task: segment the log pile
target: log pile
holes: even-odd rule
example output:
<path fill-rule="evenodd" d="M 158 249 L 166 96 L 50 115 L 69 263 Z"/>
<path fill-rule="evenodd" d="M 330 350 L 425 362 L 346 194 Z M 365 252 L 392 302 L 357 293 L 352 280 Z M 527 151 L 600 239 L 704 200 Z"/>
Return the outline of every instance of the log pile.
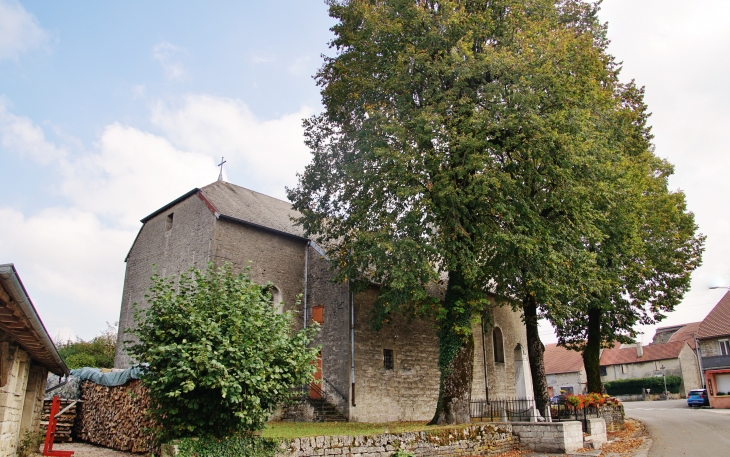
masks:
<path fill-rule="evenodd" d="M 72 432 L 77 414 L 77 410 L 79 406 L 77 402 L 76 406 L 71 408 L 58 418 L 55 436 L 54 443 L 65 443 L 72 442 Z M 43 412 L 41 418 L 41 426 L 44 436 L 46 432 L 49 422 L 52 400 L 44 400 Z M 60 409 L 61 411 L 71 404 L 74 400 L 62 399 L 60 402 Z"/>
<path fill-rule="evenodd" d="M 97 445 L 122 451 L 141 452 L 153 452 L 153 445 L 151 437 L 145 433 L 145 429 L 153 428 L 154 424 L 146 414 L 150 401 L 146 391 L 139 380 L 134 380 L 122 386 L 110 387 L 99 385 L 89 381 L 83 381 L 81 387 L 82 402 L 80 407 L 75 432 L 76 436 L 81 440 Z"/>

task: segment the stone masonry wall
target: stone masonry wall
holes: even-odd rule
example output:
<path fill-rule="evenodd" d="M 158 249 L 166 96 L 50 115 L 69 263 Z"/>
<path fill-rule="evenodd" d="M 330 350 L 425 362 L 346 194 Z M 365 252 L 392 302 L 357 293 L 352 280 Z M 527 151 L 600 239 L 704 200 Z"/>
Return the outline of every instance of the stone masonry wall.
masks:
<path fill-rule="evenodd" d="M 705 357 L 719 356 L 721 355 L 718 341 L 721 339 L 727 339 L 727 337 L 720 338 L 714 338 L 699 340 L 700 351 L 702 356 Z"/>
<path fill-rule="evenodd" d="M 367 436 L 321 436 L 295 439 L 282 444 L 282 449 L 277 453 L 277 457 L 307 457 L 335 455 L 340 456 L 377 457 L 391 457 L 399 448 L 418 456 L 441 456 L 446 457 L 469 456 L 487 456 L 505 452 L 515 448 L 519 442 L 512 432 L 511 424 L 499 424 L 497 425 L 480 425 L 457 429 L 443 429 L 425 432 L 416 432 Z"/>
<path fill-rule="evenodd" d="M 153 264 L 156 264 L 156 272 L 165 277 L 177 275 L 193 266 L 204 270 L 211 257 L 213 238 L 213 228 L 216 218 L 197 195 L 193 195 L 147 221 L 141 229 L 129 253 L 126 268 L 119 323 L 119 342 L 131 340 L 132 336 L 125 333 L 125 329 L 135 327 L 132 304 L 137 302 L 142 310 L 147 306 L 145 298 L 151 284 L 150 278 L 153 274 Z M 129 368 L 131 360 L 124 350 L 123 344 L 117 344 L 115 363 L 115 368 Z M 172 226 L 168 228 L 168 217 L 173 214 Z"/>
<path fill-rule="evenodd" d="M 350 348 L 350 320 L 349 289 L 347 283 L 334 284 L 330 279 L 332 275 L 329 261 L 318 253 L 311 245 L 309 251 L 308 286 L 308 300 L 307 305 L 309 309 L 318 306 L 323 306 L 323 322 L 315 344 L 322 344 L 322 375 L 324 380 L 321 387 L 325 392 L 330 403 L 334 404 L 343 416 L 348 417 L 350 400 L 350 363 L 351 359 Z"/>
<path fill-rule="evenodd" d="M 26 389 L 31 366 L 31 360 L 27 353 L 11 342 L 3 342 L 1 352 L 3 358 L 2 363 L 7 367 L 6 376 L 0 383 L 5 382 L 0 389 L 0 457 L 15 457 L 21 431 L 21 420 L 23 413 Z"/>
<path fill-rule="evenodd" d="M 351 406 L 350 420 L 362 422 L 413 421 L 430 420 L 434 414 L 439 387 L 438 342 L 434 323 L 413 317 L 396 315 L 378 332 L 372 330 L 369 319 L 373 304 L 377 296 L 377 289 L 373 287 L 355 296 L 355 406 Z M 394 352 L 394 366 L 392 370 L 384 369 L 384 348 Z"/>
<path fill-rule="evenodd" d="M 572 452 L 583 447 L 583 430 L 581 422 L 575 421 L 567 421 L 569 422 L 540 423 L 524 422 L 516 423 L 512 423 L 512 429 L 515 434 L 519 436 L 520 445 L 528 449 L 535 451 L 560 453 L 560 454 Z"/>
<path fill-rule="evenodd" d="M 509 306 L 502 306 L 493 308 L 492 315 L 492 326 L 485 325 L 486 335 L 484 335 L 484 342 L 486 347 L 487 375 L 490 399 L 515 397 L 515 360 L 514 351 L 519 343 L 526 351 L 526 331 L 519 313 L 513 312 Z M 485 391 L 481 325 L 474 326 L 475 347 L 474 371 L 472 389 L 472 399 L 485 399 L 486 395 Z M 498 326 L 502 332 L 504 349 L 504 363 L 495 363 L 492 333 L 494 326 Z"/>
<path fill-rule="evenodd" d="M 250 277 L 252 281 L 262 284 L 270 282 L 278 289 L 286 311 L 292 310 L 297 312 L 299 317 L 294 320 L 293 325 L 296 329 L 302 329 L 302 304 L 297 302 L 297 297 L 304 292 L 304 264 L 306 241 L 278 234 L 255 227 L 220 219 L 215 224 L 212 260 L 217 268 L 227 262 L 232 264 L 234 272 L 239 273 L 251 263 Z"/>
<path fill-rule="evenodd" d="M 683 349 L 680 352 L 679 359 L 682 382 L 680 389 L 680 393 L 682 397 L 686 397 L 688 392 L 693 389 L 697 389 L 702 388 L 702 382 L 697 357 L 695 351 L 690 348 L 689 345 L 685 345 Z"/>

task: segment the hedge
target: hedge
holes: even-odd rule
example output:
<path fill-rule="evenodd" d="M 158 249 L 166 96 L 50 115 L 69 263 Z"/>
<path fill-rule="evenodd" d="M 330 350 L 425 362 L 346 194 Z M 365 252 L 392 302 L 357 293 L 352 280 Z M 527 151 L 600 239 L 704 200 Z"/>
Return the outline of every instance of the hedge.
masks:
<path fill-rule="evenodd" d="M 604 383 L 606 390 L 609 395 L 638 395 L 643 393 L 643 389 L 650 389 L 652 393 L 660 393 L 664 391 L 664 378 L 660 376 L 656 377 L 640 378 L 635 378 L 619 380 Z M 668 391 L 672 393 L 679 393 L 679 388 L 682 381 L 681 377 L 670 375 L 666 377 L 666 386 Z"/>

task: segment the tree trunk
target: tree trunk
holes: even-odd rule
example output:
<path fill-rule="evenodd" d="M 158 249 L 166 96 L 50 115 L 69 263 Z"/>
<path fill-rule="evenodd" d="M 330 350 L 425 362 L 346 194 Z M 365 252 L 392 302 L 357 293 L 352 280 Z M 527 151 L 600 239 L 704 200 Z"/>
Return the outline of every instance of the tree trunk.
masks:
<path fill-rule="evenodd" d="M 474 340 L 471 330 L 471 313 L 464 302 L 467 296 L 463 276 L 458 272 L 450 272 L 444 304 L 447 316 L 439 322 L 439 367 L 441 372 L 437 410 L 430 424 L 461 424 L 470 422 L 470 405 L 473 374 Z"/>
<path fill-rule="evenodd" d="M 601 309 L 598 307 L 590 307 L 588 311 L 588 322 L 587 343 L 582 355 L 587 378 L 587 392 L 602 393 L 602 384 L 600 376 L 600 359 L 601 337 Z"/>
<path fill-rule="evenodd" d="M 544 363 L 544 346 L 540 340 L 539 333 L 537 311 L 537 304 L 534 297 L 529 296 L 523 304 L 527 338 L 527 347 L 533 386 L 533 392 L 537 407 L 541 414 L 544 414 L 549 401 L 546 377 Z"/>

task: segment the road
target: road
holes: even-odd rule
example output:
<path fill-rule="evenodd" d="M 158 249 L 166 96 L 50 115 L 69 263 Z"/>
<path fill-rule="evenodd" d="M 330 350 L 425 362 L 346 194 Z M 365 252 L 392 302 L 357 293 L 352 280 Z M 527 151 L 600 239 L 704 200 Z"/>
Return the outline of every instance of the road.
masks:
<path fill-rule="evenodd" d="M 625 417 L 637 419 L 646 425 L 649 434 L 653 440 L 653 444 L 649 453 L 649 457 L 697 456 L 706 457 L 726 457 L 730 455 L 730 410 L 706 409 L 691 409 L 687 407 L 686 400 L 671 400 L 667 401 L 624 402 Z"/>

